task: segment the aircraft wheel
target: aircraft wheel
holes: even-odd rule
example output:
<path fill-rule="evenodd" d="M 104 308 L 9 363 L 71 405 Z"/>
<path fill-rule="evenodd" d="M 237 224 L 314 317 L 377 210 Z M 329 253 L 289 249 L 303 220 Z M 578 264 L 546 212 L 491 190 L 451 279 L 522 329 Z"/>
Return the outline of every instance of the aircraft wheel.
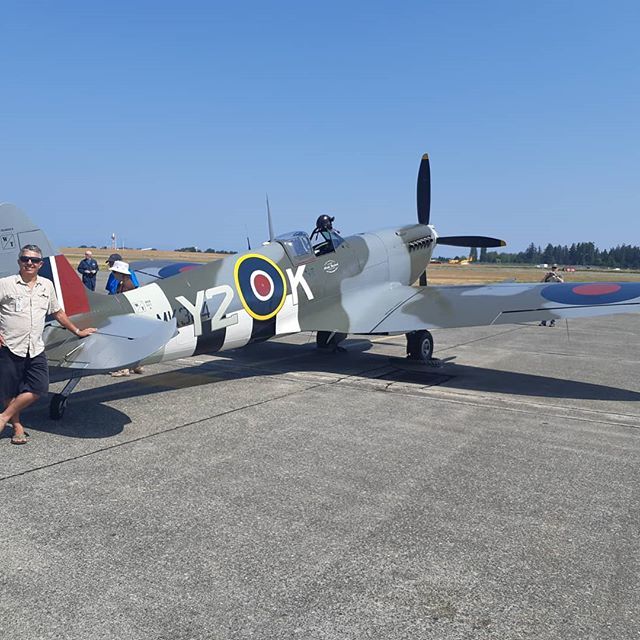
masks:
<path fill-rule="evenodd" d="M 420 330 L 406 334 L 407 342 L 407 350 L 408 358 L 425 362 L 426 363 L 432 359 L 434 346 L 432 334 L 426 330 Z"/>
<path fill-rule="evenodd" d="M 50 404 L 50 409 L 49 413 L 51 419 L 58 420 L 62 418 L 65 412 L 67 404 L 68 397 L 61 394 L 57 394 L 52 397 Z"/>

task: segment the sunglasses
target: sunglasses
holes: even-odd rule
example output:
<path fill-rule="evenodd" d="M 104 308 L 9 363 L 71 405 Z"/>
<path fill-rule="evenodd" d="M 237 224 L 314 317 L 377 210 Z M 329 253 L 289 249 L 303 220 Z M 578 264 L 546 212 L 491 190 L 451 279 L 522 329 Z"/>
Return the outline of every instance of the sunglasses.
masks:
<path fill-rule="evenodd" d="M 40 264 L 43 260 L 43 258 L 39 257 L 24 256 L 20 256 L 19 258 L 20 262 L 24 263 L 25 264 L 30 262 L 34 264 Z"/>

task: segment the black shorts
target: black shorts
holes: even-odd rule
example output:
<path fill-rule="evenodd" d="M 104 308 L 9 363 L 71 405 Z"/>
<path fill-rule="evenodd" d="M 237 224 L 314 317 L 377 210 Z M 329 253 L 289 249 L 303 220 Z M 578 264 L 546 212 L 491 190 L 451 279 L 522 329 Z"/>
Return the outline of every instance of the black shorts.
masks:
<path fill-rule="evenodd" d="M 48 363 L 44 352 L 34 357 L 21 357 L 14 354 L 6 347 L 1 347 L 0 352 L 0 402 L 13 398 L 22 393 L 27 392 L 42 395 L 48 393 L 49 379 Z"/>

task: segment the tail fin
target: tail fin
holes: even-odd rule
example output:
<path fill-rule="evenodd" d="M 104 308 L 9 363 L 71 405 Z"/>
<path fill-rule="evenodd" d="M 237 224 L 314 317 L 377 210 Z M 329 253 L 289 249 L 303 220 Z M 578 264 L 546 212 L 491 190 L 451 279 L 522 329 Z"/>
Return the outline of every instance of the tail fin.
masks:
<path fill-rule="evenodd" d="M 45 257 L 54 255 L 58 252 L 50 243 L 45 233 L 33 223 L 25 213 L 14 205 L 3 202 L 0 206 L 0 277 L 16 273 L 16 264 L 20 248 L 27 244 L 34 244 L 40 247 Z"/>
<path fill-rule="evenodd" d="M 21 246 L 29 244 L 34 244 L 40 247 L 45 258 L 44 263 L 40 270 L 39 275 L 50 279 L 54 284 L 59 301 L 68 316 L 90 311 L 90 307 L 87 290 L 83 285 L 78 275 L 65 257 L 57 252 L 42 229 L 38 228 L 28 216 L 20 209 L 14 205 L 4 202 L 0 207 L 0 277 L 17 273 L 17 260 Z"/>

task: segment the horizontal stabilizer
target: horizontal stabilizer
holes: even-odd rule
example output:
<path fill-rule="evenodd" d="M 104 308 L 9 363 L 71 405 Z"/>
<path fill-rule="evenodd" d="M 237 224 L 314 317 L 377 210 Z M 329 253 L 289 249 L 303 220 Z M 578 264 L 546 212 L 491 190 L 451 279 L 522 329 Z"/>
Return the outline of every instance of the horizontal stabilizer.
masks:
<path fill-rule="evenodd" d="M 48 327 L 46 335 L 47 354 L 50 366 L 67 368 L 80 369 L 86 372 L 103 372 L 117 370 L 138 363 L 151 355 L 164 346 L 177 332 L 175 318 L 168 322 L 135 314 L 126 314 L 105 318 L 103 323 L 99 323 L 97 332 L 84 339 L 79 339 L 60 327 L 54 326 Z"/>

